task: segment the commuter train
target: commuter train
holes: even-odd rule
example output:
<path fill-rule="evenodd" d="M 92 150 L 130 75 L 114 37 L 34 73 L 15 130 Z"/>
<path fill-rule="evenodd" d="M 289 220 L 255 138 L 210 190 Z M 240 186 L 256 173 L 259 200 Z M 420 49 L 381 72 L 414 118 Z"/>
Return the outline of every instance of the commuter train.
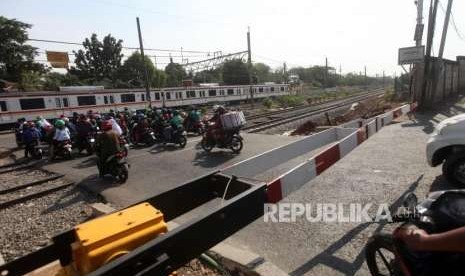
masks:
<path fill-rule="evenodd" d="M 117 111 L 127 107 L 131 110 L 144 109 L 147 105 L 145 89 L 99 89 L 89 87 L 85 90 L 18 92 L 0 92 L 0 126 L 16 122 L 19 118 L 34 119 L 39 115 L 50 119 L 56 118 L 62 115 L 71 116 L 73 112 L 86 113 L 90 110 L 101 113 L 109 112 L 110 109 Z M 264 84 L 262 85 L 208 86 L 197 86 L 155 89 L 150 91 L 151 105 L 157 107 L 179 107 L 193 105 L 202 105 L 214 103 L 226 103 L 250 99 L 250 89 L 252 89 L 254 99 L 289 94 L 289 88 L 287 84 Z"/>

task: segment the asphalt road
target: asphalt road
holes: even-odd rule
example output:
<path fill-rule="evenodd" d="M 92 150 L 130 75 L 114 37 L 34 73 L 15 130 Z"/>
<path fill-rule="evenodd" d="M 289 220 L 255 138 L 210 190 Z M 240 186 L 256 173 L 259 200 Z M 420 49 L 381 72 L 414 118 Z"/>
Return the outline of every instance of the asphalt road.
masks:
<path fill-rule="evenodd" d="M 210 153 L 205 153 L 199 146 L 200 137 L 188 137 L 188 143 L 184 149 L 174 147 L 157 145 L 149 148 L 134 148 L 130 150 L 129 157 L 130 168 L 128 181 L 121 185 L 114 184 L 111 179 L 100 180 L 97 176 L 97 170 L 94 157 L 79 157 L 69 161 L 58 161 L 44 164 L 44 168 L 53 171 L 66 174 L 66 177 L 99 193 L 109 202 L 116 206 L 121 207 L 168 190 L 196 177 L 217 170 L 268 150 L 287 144 L 301 138 L 295 137 L 244 133 L 244 148 L 240 154 L 234 154 L 229 150 L 215 149 Z M 2 144 L 5 137 L 0 137 Z"/>

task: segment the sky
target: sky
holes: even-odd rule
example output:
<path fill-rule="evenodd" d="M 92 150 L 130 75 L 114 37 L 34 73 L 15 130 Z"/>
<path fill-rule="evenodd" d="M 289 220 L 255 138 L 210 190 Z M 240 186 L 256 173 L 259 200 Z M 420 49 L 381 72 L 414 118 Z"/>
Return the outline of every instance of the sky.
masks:
<path fill-rule="evenodd" d="M 191 61 L 208 58 L 207 53 L 188 53 L 189 50 L 208 52 L 220 51 L 227 53 L 247 50 L 246 32 L 249 25 L 251 33 L 252 61 L 263 62 L 276 69 L 286 61 L 288 67 L 301 66 L 324 65 L 326 56 L 331 67 L 342 68 L 342 73 L 363 71 L 366 65 L 368 75 L 381 75 L 384 70 L 388 76 L 404 71 L 397 64 L 398 47 L 414 46 L 413 36 L 416 22 L 416 7 L 413 0 L 285 0 L 229 0 L 198 0 L 194 1 L 182 0 L 159 1 L 141 0 L 82 0 L 78 1 L 62 0 L 0 0 L 0 15 L 24 21 L 33 25 L 29 32 L 29 38 L 76 42 L 81 42 L 95 32 L 100 38 L 110 33 L 123 41 L 123 46 L 138 47 L 136 17 L 140 17 L 144 48 L 170 49 L 175 62 L 181 62 L 181 55 Z M 458 32 L 451 26 L 448 33 L 444 57 L 455 60 L 457 55 L 465 55 L 465 1 L 454 1 L 453 13 Z M 68 51 L 77 50 L 79 46 L 31 42 L 41 53 L 46 50 Z M 433 53 L 438 52 L 444 17 L 443 9 L 439 9 Z M 157 68 L 165 68 L 170 52 L 146 51 L 146 55 L 156 56 Z M 425 0 L 424 15 L 426 24 L 429 2 Z M 445 10 L 448 0 L 440 0 Z M 124 54 L 129 55 L 132 50 L 124 50 Z M 43 52 L 37 59 L 45 59 Z"/>

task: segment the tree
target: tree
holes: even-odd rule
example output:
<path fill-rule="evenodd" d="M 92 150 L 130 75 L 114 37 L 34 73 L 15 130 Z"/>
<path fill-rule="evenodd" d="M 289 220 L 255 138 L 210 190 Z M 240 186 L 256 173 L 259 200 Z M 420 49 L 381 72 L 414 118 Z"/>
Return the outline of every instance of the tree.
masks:
<path fill-rule="evenodd" d="M 50 72 L 43 77 L 43 89 L 46 90 L 58 91 L 60 86 L 67 86 L 82 85 L 85 83 L 80 82 L 78 78 L 74 75 L 67 73 L 68 74 L 63 74 L 55 72 Z"/>
<path fill-rule="evenodd" d="M 169 87 L 175 87 L 180 86 L 182 85 L 182 81 L 187 75 L 186 71 L 185 70 L 182 66 L 181 64 L 170 62 L 165 68 L 165 72 L 167 77 L 166 84 Z"/>
<path fill-rule="evenodd" d="M 27 29 L 31 28 L 31 24 L 24 23 L 15 19 L 10 19 L 0 16 L 0 79 L 3 79 L 15 82 L 20 81 L 23 75 L 31 75 L 30 72 L 36 72 L 39 74 L 46 72 L 47 70 L 45 66 L 39 63 L 34 62 L 34 58 L 37 54 L 36 48 L 25 44 L 28 39 Z M 29 77 L 24 76 L 23 79 L 27 79 Z"/>
<path fill-rule="evenodd" d="M 101 81 L 109 80 L 114 83 L 116 80 L 116 74 L 121 65 L 121 61 L 123 56 L 121 53 L 122 49 L 122 40 L 117 40 L 109 34 L 103 38 L 103 42 L 99 41 L 96 34 L 92 34 L 90 38 L 86 38 L 82 45 L 86 50 L 73 51 L 76 57 L 75 60 L 76 67 L 72 67 L 69 71 L 79 77 L 80 80 L 84 80 L 90 83 L 94 83 Z"/>
<path fill-rule="evenodd" d="M 263 63 L 255 63 L 253 66 L 253 71 L 256 76 L 259 84 L 260 83 L 268 82 L 272 80 L 271 69 L 269 66 Z"/>
<path fill-rule="evenodd" d="M 222 80 L 222 71 L 220 67 L 218 68 L 209 70 L 205 70 L 195 73 L 193 80 L 196 83 L 214 83 L 221 82 Z"/>
<path fill-rule="evenodd" d="M 230 85 L 238 85 L 249 84 L 249 77 L 247 65 L 240 59 L 230 59 L 232 60 L 225 61 L 223 65 L 222 72 L 223 70 L 223 80 L 225 84 Z"/>
<path fill-rule="evenodd" d="M 166 77 L 165 73 L 163 71 L 156 69 L 151 60 L 146 55 L 143 62 L 142 55 L 138 52 L 134 52 L 124 63 L 120 68 L 118 72 L 118 79 L 130 87 L 144 87 L 145 83 L 145 67 L 147 67 L 150 85 L 153 87 L 161 87 L 165 85 Z"/>

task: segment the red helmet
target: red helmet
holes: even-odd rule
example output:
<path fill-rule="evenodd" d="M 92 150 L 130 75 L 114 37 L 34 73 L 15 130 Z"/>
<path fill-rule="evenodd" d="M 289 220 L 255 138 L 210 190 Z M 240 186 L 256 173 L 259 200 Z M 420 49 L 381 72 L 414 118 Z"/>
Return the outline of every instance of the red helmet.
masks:
<path fill-rule="evenodd" d="M 101 126 L 103 131 L 107 131 L 112 130 L 112 123 L 108 120 L 104 121 L 103 121 Z"/>

